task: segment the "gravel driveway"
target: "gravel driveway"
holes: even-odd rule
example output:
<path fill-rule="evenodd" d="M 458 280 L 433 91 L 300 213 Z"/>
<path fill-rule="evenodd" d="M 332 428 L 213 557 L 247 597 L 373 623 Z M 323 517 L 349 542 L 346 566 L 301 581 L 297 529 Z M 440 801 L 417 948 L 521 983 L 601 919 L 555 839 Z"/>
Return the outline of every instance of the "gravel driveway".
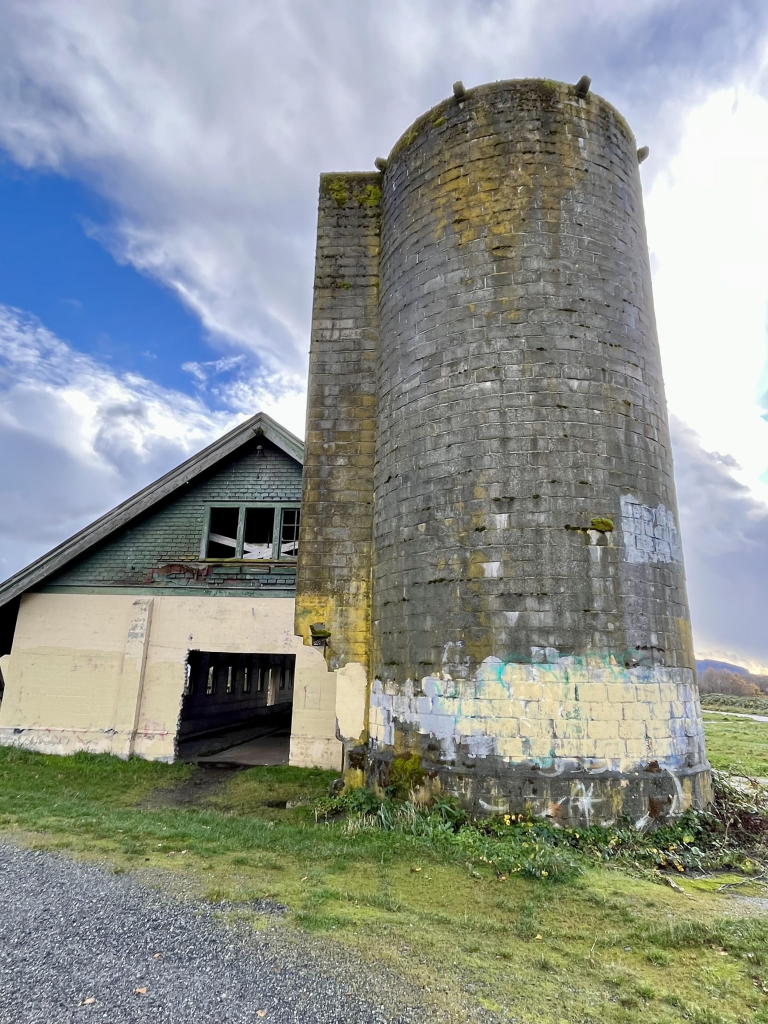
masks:
<path fill-rule="evenodd" d="M 112 875 L 98 866 L 70 861 L 55 855 L 0 844 L 0 1021 L 16 1024 L 65 1024 L 69 1022 L 208 1024 L 268 1024 L 330 1022 L 421 1022 L 435 1018 L 397 980 L 384 982 L 391 990 L 385 999 L 371 994 L 370 970 L 349 957 L 341 967 L 338 956 L 317 942 L 276 929 L 264 933 L 220 923 L 209 905 L 177 899 L 144 887 L 126 875 Z"/>

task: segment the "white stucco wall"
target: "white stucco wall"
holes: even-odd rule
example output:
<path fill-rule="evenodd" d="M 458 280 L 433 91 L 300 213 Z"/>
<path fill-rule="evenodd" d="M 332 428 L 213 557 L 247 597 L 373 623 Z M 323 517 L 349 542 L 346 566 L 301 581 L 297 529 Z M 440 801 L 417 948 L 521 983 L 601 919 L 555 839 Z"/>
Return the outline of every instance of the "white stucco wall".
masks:
<path fill-rule="evenodd" d="M 296 654 L 290 763 L 300 766 L 341 767 L 341 744 L 336 738 L 336 674 L 327 670 L 322 650 L 305 646 L 293 633 L 294 600 L 286 598 L 253 598 L 48 594 L 29 594 L 22 599 L 11 655 L 1 659 L 6 691 L 0 711 L 0 744 L 58 754 L 86 750 L 172 761 L 188 651 L 194 649 L 239 653 Z"/>

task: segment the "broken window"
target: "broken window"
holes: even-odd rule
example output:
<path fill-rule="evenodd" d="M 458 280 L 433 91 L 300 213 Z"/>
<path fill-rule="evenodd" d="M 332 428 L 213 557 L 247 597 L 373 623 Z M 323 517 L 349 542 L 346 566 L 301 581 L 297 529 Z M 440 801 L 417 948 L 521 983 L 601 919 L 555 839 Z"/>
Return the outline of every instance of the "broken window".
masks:
<path fill-rule="evenodd" d="M 210 508 L 210 523 L 206 553 L 207 558 L 236 558 L 239 518 L 239 507 L 231 508 Z"/>
<path fill-rule="evenodd" d="M 245 522 L 242 558 L 247 559 L 267 559 L 272 557 L 274 515 L 276 511 L 272 508 L 245 508 Z"/>
<path fill-rule="evenodd" d="M 260 560 L 287 558 L 297 558 L 300 512 L 297 507 L 250 505 L 231 505 L 226 507 L 212 506 L 209 511 L 209 524 L 203 547 L 205 558 L 220 560 L 229 559 Z"/>
<path fill-rule="evenodd" d="M 300 513 L 300 509 L 284 509 L 282 516 L 282 521 L 280 553 L 282 556 L 297 557 L 298 551 Z"/>

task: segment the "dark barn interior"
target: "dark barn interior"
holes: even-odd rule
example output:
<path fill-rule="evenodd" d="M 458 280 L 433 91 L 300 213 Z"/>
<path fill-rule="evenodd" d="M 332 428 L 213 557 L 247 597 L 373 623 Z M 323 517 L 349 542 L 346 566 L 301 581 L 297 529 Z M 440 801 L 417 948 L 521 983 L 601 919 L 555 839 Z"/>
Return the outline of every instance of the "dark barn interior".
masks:
<path fill-rule="evenodd" d="M 268 764 L 287 763 L 294 687 L 295 655 L 239 654 L 221 652 L 191 651 L 188 658 L 186 683 L 178 731 L 177 752 L 181 760 L 197 760 L 226 752 L 226 760 L 233 763 Z"/>

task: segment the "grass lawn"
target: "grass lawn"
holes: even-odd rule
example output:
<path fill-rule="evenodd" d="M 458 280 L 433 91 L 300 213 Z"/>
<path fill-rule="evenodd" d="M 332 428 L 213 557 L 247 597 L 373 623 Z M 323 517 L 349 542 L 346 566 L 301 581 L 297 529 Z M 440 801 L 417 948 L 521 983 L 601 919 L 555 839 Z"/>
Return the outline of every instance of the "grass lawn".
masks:
<path fill-rule="evenodd" d="M 756 722 L 749 719 L 742 719 L 719 714 L 708 714 L 704 711 L 707 753 L 712 766 L 726 771 L 735 770 L 753 776 L 768 777 L 768 722 Z"/>
<path fill-rule="evenodd" d="M 718 694 L 701 694 L 701 708 L 742 713 L 768 715 L 768 696 L 752 697 Z"/>
<path fill-rule="evenodd" d="M 676 873 L 683 894 L 631 865 L 597 864 L 594 854 L 574 853 L 579 872 L 538 878 L 502 873 L 488 861 L 493 842 L 459 847 L 436 832 L 387 831 L 354 827 L 354 820 L 316 821 L 313 806 L 326 792 L 332 773 L 286 768 L 251 769 L 237 774 L 184 807 L 176 797 L 190 788 L 191 767 L 81 755 L 59 759 L 0 748 L 0 829 L 25 844 L 106 861 L 115 871 L 157 868 L 182 875 L 203 898 L 240 904 L 221 908 L 260 927 L 297 927 L 353 947 L 372 962 L 382 961 L 409 977 L 455 1020 L 466 1020 L 474 1006 L 528 1024 L 683 1024 L 768 1024 L 768 916 L 717 889 L 736 875 L 701 881 Z M 244 904 L 265 897 L 289 906 L 287 921 L 270 924 Z M 760 894 L 760 882 L 750 882 L 736 891 Z"/>

